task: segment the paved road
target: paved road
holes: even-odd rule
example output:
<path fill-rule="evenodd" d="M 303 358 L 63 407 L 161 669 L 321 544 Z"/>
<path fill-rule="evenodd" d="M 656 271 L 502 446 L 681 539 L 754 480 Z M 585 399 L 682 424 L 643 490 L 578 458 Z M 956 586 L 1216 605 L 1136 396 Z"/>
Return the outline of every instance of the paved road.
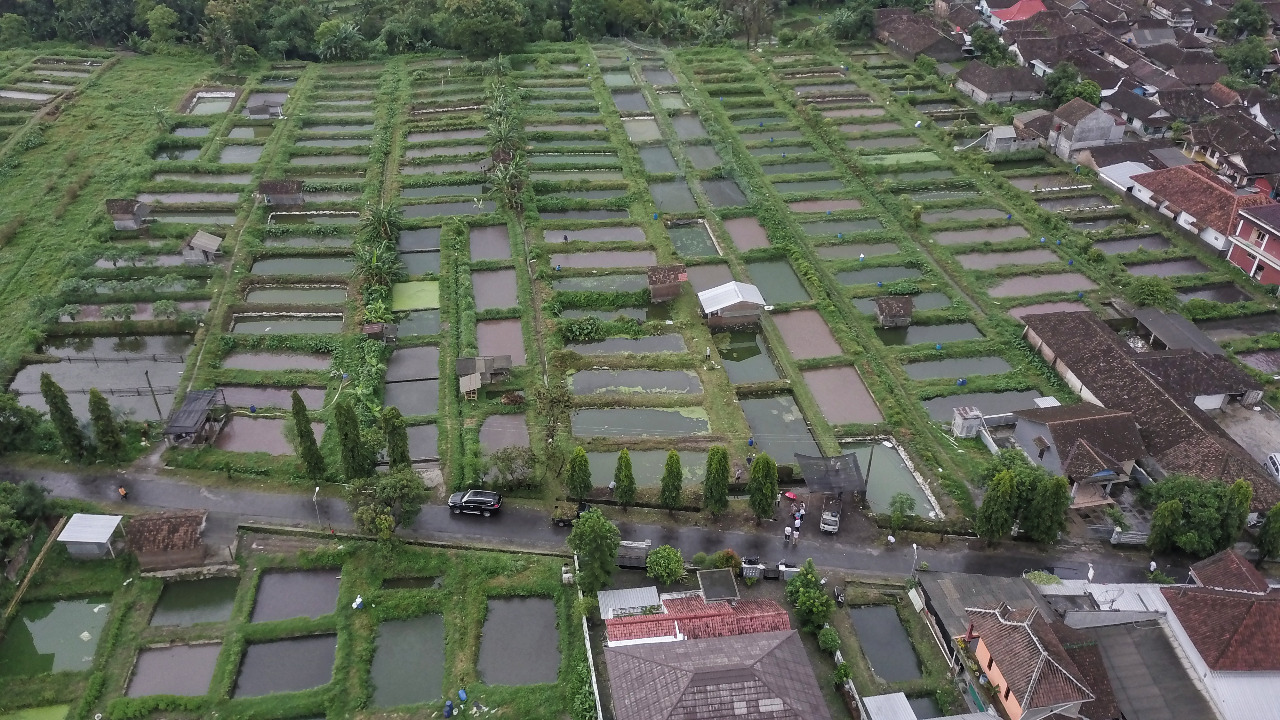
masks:
<path fill-rule="evenodd" d="M 72 473 L 0 468 L 0 479 L 8 481 L 36 480 L 57 496 L 106 503 L 118 502 L 116 488 L 124 481 L 130 490 L 129 504 L 160 509 L 203 509 L 261 523 L 346 530 L 354 527 L 344 500 L 320 497 L 315 503 L 306 493 L 283 493 L 264 488 L 212 488 L 156 474 Z M 913 563 L 910 546 L 892 548 L 842 544 L 838 536 L 804 537 L 797 547 L 784 547 L 778 524 L 766 523 L 759 532 L 723 531 L 693 527 L 640 524 L 623 521 L 619 525 L 624 540 L 651 540 L 654 546 L 672 544 L 688 556 L 731 548 L 744 557 L 760 556 L 766 563 L 786 559 L 795 563 L 811 557 L 820 567 L 886 575 L 907 575 Z M 1083 577 L 1092 562 L 1098 582 L 1138 581 L 1144 579 L 1147 557 L 1074 547 L 1042 552 L 1028 546 L 1009 544 L 990 551 L 981 542 L 953 538 L 940 547 L 920 549 L 919 560 L 927 562 L 931 571 L 1013 576 L 1029 568 L 1056 567 L 1064 577 Z M 554 527 L 543 512 L 513 508 L 491 518 L 452 515 L 445 506 L 426 505 L 412 526 L 401 530 L 404 535 L 422 539 L 562 551 L 568 530 Z M 1166 567 L 1168 574 L 1178 578 L 1184 567 Z"/>

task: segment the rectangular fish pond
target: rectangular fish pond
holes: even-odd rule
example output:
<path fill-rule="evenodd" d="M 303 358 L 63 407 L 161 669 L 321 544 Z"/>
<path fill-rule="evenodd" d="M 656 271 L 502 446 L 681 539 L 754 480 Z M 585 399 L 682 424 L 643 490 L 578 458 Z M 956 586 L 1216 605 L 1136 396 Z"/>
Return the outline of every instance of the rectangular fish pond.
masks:
<path fill-rule="evenodd" d="M 328 370 L 332 361 L 328 355 L 316 354 L 260 352 L 233 352 L 222 359 L 221 367 L 229 369 L 254 370 Z"/>
<path fill-rule="evenodd" d="M 891 512 L 889 505 L 893 495 L 901 492 L 911 496 L 916 502 L 916 515 L 929 516 L 936 511 L 934 505 L 920 480 L 909 466 L 896 445 L 879 442 L 844 442 L 839 445 L 843 453 L 857 455 L 859 465 L 867 479 L 867 504 L 873 512 L 883 514 Z"/>
<path fill-rule="evenodd" d="M 150 626 L 189 626 L 204 623 L 221 623 L 230 619 L 239 581 L 237 577 L 216 577 L 197 580 L 166 582 L 150 622 Z"/>
<path fill-rule="evenodd" d="M 905 365 L 904 369 L 908 376 L 915 380 L 925 380 L 941 378 L 964 378 L 975 376 L 1003 374 L 1012 370 L 1011 366 L 1002 358 L 994 356 L 987 357 L 955 358 L 910 363 Z"/>
<path fill-rule="evenodd" d="M 284 286 L 265 286 L 249 290 L 245 296 L 245 302 L 253 304 L 299 304 L 308 305 L 321 304 L 328 305 L 345 303 L 347 291 L 345 286 L 319 286 L 315 287 L 299 286 L 294 287 Z"/>
<path fill-rule="evenodd" d="M 890 283 L 905 280 L 912 280 L 921 277 L 922 273 L 919 269 L 897 266 L 885 266 L 857 270 L 845 271 L 836 274 L 837 281 L 846 286 L 883 283 Z"/>
<path fill-rule="evenodd" d="M 571 423 L 574 436 L 581 437 L 680 437 L 710 433 L 710 425 L 705 409 L 698 407 L 683 408 L 587 408 L 574 410 Z"/>
<path fill-rule="evenodd" d="M 477 312 L 490 309 L 514 307 L 518 305 L 518 296 L 515 272 L 512 268 L 473 272 L 471 276 Z"/>
<path fill-rule="evenodd" d="M 261 452 L 275 456 L 294 455 L 294 448 L 285 435 L 286 427 L 292 428 L 292 420 L 277 418 L 238 416 L 231 417 L 218 437 L 215 447 L 231 452 Z M 318 439 L 323 432 L 323 423 L 313 422 L 312 427 Z"/>
<path fill-rule="evenodd" d="M 980 270 L 991 269 L 1006 265 L 1035 265 L 1056 262 L 1062 260 L 1053 250 L 1036 248 L 1037 249 L 1009 252 L 973 253 L 960 255 L 956 258 L 962 267 L 973 270 Z"/>
<path fill-rule="evenodd" d="M 1145 263 L 1134 263 L 1126 264 L 1125 268 L 1129 273 L 1140 276 L 1170 277 L 1180 275 L 1188 275 L 1209 272 L 1210 268 L 1196 258 L 1182 258 L 1169 260 Z"/>
<path fill-rule="evenodd" d="M 1177 294 L 1180 301 L 1185 302 L 1192 299 L 1199 299 L 1223 303 L 1229 303 L 1242 302 L 1251 299 L 1247 293 L 1234 284 L 1228 283 L 1224 284 L 1212 284 L 1180 289 Z"/>
<path fill-rule="evenodd" d="M 1105 254 L 1110 255 L 1142 251 L 1144 250 L 1154 252 L 1166 250 L 1171 247 L 1170 241 L 1162 235 L 1145 235 L 1139 236 L 1096 241 L 1091 245 Z"/>
<path fill-rule="evenodd" d="M 624 370 L 590 369 L 577 371 L 569 375 L 569 386 L 575 395 L 599 394 L 604 395 L 673 394 L 700 394 L 703 390 L 700 380 L 695 372 L 684 370 Z"/>
<path fill-rule="evenodd" d="M 248 313 L 238 313 L 233 316 L 231 331 L 234 334 L 333 334 L 343 331 L 344 320 L 342 314 L 273 314 L 269 315 Z"/>
<path fill-rule="evenodd" d="M 1076 273 L 1038 275 L 1023 275 L 1010 277 L 987 289 L 989 296 L 996 298 L 1037 295 L 1053 292 L 1076 292 L 1096 289 L 1097 285 L 1086 276 Z"/>
<path fill-rule="evenodd" d="M 754 282 L 758 287 L 766 303 L 777 304 L 807 301 L 811 298 L 787 260 L 768 260 L 746 263 L 747 270 Z"/>
<path fill-rule="evenodd" d="M 919 660 L 910 639 L 893 606 L 885 605 L 849 607 L 849 613 L 862 650 L 874 674 L 886 683 L 905 682 L 922 678 Z"/>
<path fill-rule="evenodd" d="M 8 625 L 6 633 L 0 644 L 0 677 L 31 676 L 55 672 L 79 672 L 89 669 L 110 610 L 110 597 L 91 597 L 71 600 L 27 602 L 21 605 Z"/>
<path fill-rule="evenodd" d="M 1034 408 L 1036 399 L 1042 396 L 1036 391 L 1006 391 L 1004 392 L 985 392 L 946 396 L 930 399 L 922 403 L 933 421 L 949 423 L 952 419 L 954 407 L 975 406 L 985 415 L 996 415 Z"/>
<path fill-rule="evenodd" d="M 520 319 L 501 319 L 479 321 L 476 328 L 478 348 L 481 355 L 510 355 L 514 366 L 524 365 L 526 360 L 522 327 Z"/>
<path fill-rule="evenodd" d="M 332 613 L 336 607 L 340 582 L 340 568 L 314 570 L 276 570 L 264 572 L 260 580 L 252 614 L 251 622 L 265 622 L 304 617 L 315 619 Z"/>
<path fill-rule="evenodd" d="M 994 243 L 1004 242 L 1016 239 L 1028 237 L 1029 233 L 1019 225 L 991 228 L 986 228 L 967 230 L 941 231 L 933 233 L 934 240 L 940 245 L 958 245 L 989 242 Z"/>
<path fill-rule="evenodd" d="M 892 346 L 899 345 L 936 344 L 976 339 L 984 337 L 977 327 L 970 323 L 956 323 L 943 325 L 914 325 L 904 328 L 876 328 L 875 333 L 884 344 Z"/>
<path fill-rule="evenodd" d="M 398 382 L 387 382 L 384 387 L 384 407 L 397 407 L 404 416 L 418 416 L 433 415 L 437 413 L 439 401 L 439 379 L 421 379 Z"/>
<path fill-rule="evenodd" d="M 794 359 L 799 360 L 830 357 L 842 354 L 841 349 L 825 320 L 818 311 L 806 309 L 772 315 L 772 318 L 783 338 L 784 343 Z"/>
<path fill-rule="evenodd" d="M 659 450 L 628 450 L 637 487 L 659 487 L 665 468 L 667 451 Z M 613 477 L 619 452 L 587 452 L 593 484 L 598 487 L 607 487 Z M 686 485 L 701 483 L 704 478 L 707 454 L 700 451 L 676 451 L 680 458 L 683 478 Z"/>
<path fill-rule="evenodd" d="M 647 267 L 657 264 L 656 255 L 651 251 L 600 251 L 598 252 L 568 253 L 553 253 L 550 257 L 550 265 L 557 268 L 561 267 L 570 268 L 622 268 Z"/>
<path fill-rule="evenodd" d="M 584 355 L 604 355 L 684 352 L 686 348 L 683 337 L 675 333 L 634 338 L 626 337 L 616 337 L 594 342 L 567 344 L 565 349 Z"/>
<path fill-rule="evenodd" d="M 774 380 L 780 377 L 771 355 L 769 354 L 763 333 L 757 330 L 735 330 L 713 334 L 712 338 L 730 382 L 736 385 Z"/>
<path fill-rule="evenodd" d="M 740 405 L 746 417 L 756 449 L 769 454 L 778 464 L 794 464 L 794 453 L 817 456 L 821 453 L 808 428 L 807 422 L 790 394 L 784 394 L 773 397 L 741 399 Z"/>
<path fill-rule="evenodd" d="M 928 292 L 912 295 L 913 303 L 913 312 L 941 309 L 952 305 L 952 299 L 947 294 L 940 292 Z M 858 311 L 868 315 L 876 315 L 875 298 L 855 298 L 850 301 Z"/>
<path fill-rule="evenodd" d="M 747 205 L 747 197 L 737 182 L 732 179 L 723 179 L 702 180 L 702 189 L 706 194 L 709 202 L 715 208 Z"/>
<path fill-rule="evenodd" d="M 127 697 L 142 697 L 151 695 L 202 696 L 208 693 L 218 656 L 222 647 L 221 643 L 203 643 L 190 645 L 179 645 L 143 649 L 139 652 L 126 693 Z"/>
<path fill-rule="evenodd" d="M 557 243 L 578 241 L 585 242 L 645 242 L 646 238 L 643 229 L 633 226 L 614 226 L 610 227 L 595 227 L 576 230 L 544 230 L 544 242 Z"/>
<path fill-rule="evenodd" d="M 556 682 L 560 662 L 559 639 L 556 608 L 553 600 L 539 597 L 490 598 L 481 638 L 477 667 L 481 681 L 488 685 L 532 685 Z"/>
<path fill-rule="evenodd" d="M 714 257 L 720 254 L 706 226 L 700 222 L 672 226 L 667 229 L 677 253 L 684 257 Z M 654 265 L 657 261 L 649 263 Z"/>
<path fill-rule="evenodd" d="M 471 260 L 500 260 L 509 258 L 511 252 L 508 228 L 504 224 L 495 226 L 483 226 L 471 228 L 469 232 L 469 243 Z"/>
<path fill-rule="evenodd" d="M 802 371 L 802 376 L 815 398 L 824 417 L 830 424 L 863 423 L 867 424 L 881 422 L 884 418 L 856 369 L 848 366 L 836 366 Z"/>
<path fill-rule="evenodd" d="M 354 261 L 348 257 L 274 257 L 255 261 L 251 268 L 250 275 L 306 275 L 323 276 L 348 275 L 354 270 Z"/>
<path fill-rule="evenodd" d="M 605 275 L 559 278 L 552 281 L 552 289 L 559 291 L 612 292 L 634 292 L 648 287 L 647 276 L 642 274 L 618 274 L 616 275 Z"/>
<path fill-rule="evenodd" d="M 326 685 L 331 681 L 336 653 L 337 637 L 334 633 L 274 641 L 247 644 L 232 697 L 237 698 L 256 697 L 276 693 L 296 692 Z"/>
<path fill-rule="evenodd" d="M 443 620 L 440 614 L 429 614 L 407 619 L 383 621 L 379 626 L 375 650 L 370 671 L 373 693 L 372 703 L 374 707 L 385 708 L 428 702 L 441 697 L 444 674 L 445 644 Z"/>

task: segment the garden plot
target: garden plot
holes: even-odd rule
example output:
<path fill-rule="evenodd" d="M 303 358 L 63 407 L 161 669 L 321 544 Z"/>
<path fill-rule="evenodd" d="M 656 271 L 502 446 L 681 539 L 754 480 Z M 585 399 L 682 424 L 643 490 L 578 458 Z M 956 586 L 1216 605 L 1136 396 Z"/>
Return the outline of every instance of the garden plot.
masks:
<path fill-rule="evenodd" d="M 1042 396 L 1036 391 L 1008 391 L 1004 392 L 981 392 L 939 397 L 922 402 L 932 421 L 951 423 L 955 407 L 977 407 L 984 416 L 998 415 L 1035 408 L 1035 400 Z"/>
<path fill-rule="evenodd" d="M 828 422 L 833 425 L 852 423 L 877 423 L 883 421 L 883 417 L 873 398 L 855 368 L 846 366 L 838 366 L 803 371 L 802 376 L 817 401 L 819 408 Z"/>
<path fill-rule="evenodd" d="M 1010 277 L 987 289 L 988 295 L 995 298 L 1037 295 L 1054 292 L 1080 292 L 1096 289 L 1097 285 L 1086 276 L 1076 273 L 1038 275 L 1024 275 Z"/>
<path fill-rule="evenodd" d="M 903 328 L 876 328 L 875 333 L 882 343 L 891 346 L 907 346 L 923 344 L 941 344 L 983 338 L 981 331 L 970 322 L 938 325 L 915 325 Z"/>
<path fill-rule="evenodd" d="M 798 310 L 790 312 L 775 314 L 771 316 L 781 335 L 785 345 L 794 359 L 801 360 L 837 356 L 842 354 L 842 350 L 819 312 L 813 310 Z"/>
<path fill-rule="evenodd" d="M 779 464 L 789 465 L 795 463 L 794 454 L 821 456 L 820 451 L 810 432 L 807 422 L 790 393 L 766 398 L 743 398 L 739 402 L 748 423 L 755 447 L 768 454 Z"/>
<path fill-rule="evenodd" d="M 221 650 L 221 643 L 204 643 L 195 645 L 179 645 L 144 649 L 138 655 L 126 693 L 126 697 L 141 697 L 151 695 L 202 696 L 208 693 L 218 656 Z"/>
<path fill-rule="evenodd" d="M 698 407 L 681 408 L 588 408 L 575 410 L 572 415 L 572 433 L 577 437 L 644 438 L 671 438 L 702 435 L 710 432 L 710 425 L 705 409 Z"/>
<path fill-rule="evenodd" d="M 279 418 L 232 416 L 226 424 L 217 439 L 215 447 L 231 452 L 253 453 L 259 452 L 274 456 L 294 455 L 294 447 L 286 437 L 286 426 L 292 431 L 292 421 Z M 317 438 L 323 434 L 324 424 L 319 422 L 312 422 L 312 429 Z"/>
<path fill-rule="evenodd" d="M 28 365 L 18 372 L 9 387 L 9 391 L 17 393 L 21 404 L 43 412 L 48 409 L 39 390 L 40 375 L 47 372 L 66 392 L 72 409 L 77 417 L 88 418 L 88 390 L 95 387 L 104 394 L 113 408 L 140 420 L 162 421 L 168 414 L 193 341 L 190 335 L 140 336 L 70 337 L 48 341 L 42 352 L 61 358 L 59 362 Z"/>
<path fill-rule="evenodd" d="M 716 333 L 712 337 L 723 367 L 731 383 L 736 385 L 770 381 L 779 379 L 780 375 L 768 350 L 767 343 L 762 332 L 754 329 L 742 329 Z"/>
<path fill-rule="evenodd" d="M 239 671 L 232 697 L 237 698 L 257 697 L 275 693 L 296 692 L 326 685 L 331 681 L 337 645 L 337 634 L 326 634 L 307 637 L 248 644 Z"/>
<path fill-rule="evenodd" d="M 513 366 L 525 365 L 526 359 L 522 327 L 520 319 L 500 319 L 496 320 L 484 320 L 477 323 L 477 340 L 479 352 L 482 356 L 511 355 Z"/>

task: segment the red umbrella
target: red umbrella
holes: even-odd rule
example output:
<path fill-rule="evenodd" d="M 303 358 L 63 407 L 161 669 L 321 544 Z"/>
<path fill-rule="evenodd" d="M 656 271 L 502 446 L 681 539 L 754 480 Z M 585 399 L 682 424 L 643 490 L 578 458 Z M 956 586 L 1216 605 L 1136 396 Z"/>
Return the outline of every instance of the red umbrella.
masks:
<path fill-rule="evenodd" d="M 783 494 L 786 498 L 795 500 L 799 497 L 792 491 L 788 491 Z"/>

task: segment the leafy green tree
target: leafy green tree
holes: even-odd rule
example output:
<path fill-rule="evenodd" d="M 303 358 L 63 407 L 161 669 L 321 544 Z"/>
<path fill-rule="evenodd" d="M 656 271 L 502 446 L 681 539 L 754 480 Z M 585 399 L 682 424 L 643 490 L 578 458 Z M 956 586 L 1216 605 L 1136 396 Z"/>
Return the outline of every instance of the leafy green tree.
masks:
<path fill-rule="evenodd" d="M 662 585 L 670 585 L 685 578 L 687 574 L 681 552 L 670 545 L 663 545 L 649 552 L 646 562 L 646 575 Z"/>
<path fill-rule="evenodd" d="M 295 389 L 291 397 L 291 413 L 298 444 L 298 455 L 303 462 L 306 475 L 310 480 L 321 480 L 325 474 L 325 465 L 323 456 L 319 450 L 307 408 L 299 393 Z"/>
<path fill-rule="evenodd" d="M 383 416 L 383 422 L 387 446 L 387 453 L 389 465 L 392 470 L 409 468 L 412 463 L 408 441 L 407 428 L 402 415 L 396 406 L 387 409 Z"/>
<path fill-rule="evenodd" d="M 588 496 L 592 488 L 592 481 L 589 463 L 585 450 L 579 445 L 573 453 L 569 460 L 568 469 L 565 479 L 565 487 L 569 497 L 581 500 Z"/>
<path fill-rule="evenodd" d="M 592 41 L 597 40 L 604 34 L 606 28 L 607 4 L 604 0 L 572 0 L 570 7 L 570 15 L 574 38 Z"/>
<path fill-rule="evenodd" d="M 1238 538 L 1245 528 L 1252 503 L 1253 495 L 1253 488 L 1249 483 L 1243 480 L 1238 480 L 1227 487 L 1224 498 L 1224 508 L 1221 517 L 1222 525 L 1220 539 L 1220 544 L 1226 547 L 1231 545 Z"/>
<path fill-rule="evenodd" d="M 348 490 L 348 501 L 354 519 L 361 532 L 376 536 L 383 540 L 390 540 L 397 528 L 411 524 L 420 512 L 421 507 L 428 497 L 428 492 L 419 475 L 411 469 L 398 469 L 373 477 L 365 477 L 354 480 Z"/>
<path fill-rule="evenodd" d="M 1149 531 L 1148 544 L 1150 548 L 1156 552 L 1169 552 L 1179 547 L 1179 539 L 1182 533 L 1183 506 L 1178 500 L 1169 500 L 1159 504 L 1152 515 Z"/>
<path fill-rule="evenodd" d="M 64 391 L 47 372 L 40 375 L 40 390 L 43 398 L 65 454 L 73 459 L 82 459 L 87 454 L 88 442 L 70 406 Z"/>
<path fill-rule="evenodd" d="M 621 538 L 618 528 L 606 518 L 598 509 L 592 508 L 581 515 L 575 523 L 566 542 L 578 557 L 579 568 L 577 578 L 578 585 L 584 593 L 596 592 L 608 584 L 616 567 L 616 560 Z"/>
<path fill-rule="evenodd" d="M 1280 556 L 1280 503 L 1276 503 L 1267 513 L 1258 533 L 1256 544 L 1259 554 L 1259 564 L 1268 559 Z"/>
<path fill-rule="evenodd" d="M 990 482 L 975 520 L 975 528 L 979 536 L 984 538 L 991 544 L 1008 538 L 1017 518 L 1020 496 L 1017 477 L 1013 471 L 1007 470 L 999 473 Z"/>
<path fill-rule="evenodd" d="M 1156 276 L 1143 276 L 1133 278 L 1123 290 L 1125 298 L 1130 302 L 1136 305 L 1168 309 L 1174 307 L 1177 302 L 1177 294 L 1173 287 L 1164 279 Z"/>
<path fill-rule="evenodd" d="M 6 13 L 0 16 L 0 49 L 10 49 L 24 46 L 30 42 L 31 36 L 26 18 L 20 15 L 12 13 Z"/>
<path fill-rule="evenodd" d="M 1216 481 L 1206 481 L 1193 477 L 1173 476 L 1143 489 L 1142 493 L 1145 500 L 1159 509 L 1171 501 L 1177 501 L 1178 516 L 1172 516 L 1166 508 L 1165 527 L 1157 534 L 1153 515 L 1150 545 L 1159 552 L 1174 548 L 1198 557 L 1206 557 L 1231 546 L 1243 529 L 1252 497 L 1251 487 L 1242 480 L 1230 485 Z"/>
<path fill-rule="evenodd" d="M 315 41 L 316 53 L 321 60 L 334 61 L 358 60 L 366 57 L 368 50 L 367 45 L 356 24 L 342 19 L 334 18 L 321 23 L 315 32 Z"/>
<path fill-rule="evenodd" d="M 668 454 L 665 462 L 664 471 L 661 481 L 659 500 L 660 504 L 669 510 L 674 510 L 680 507 L 681 502 L 683 479 L 683 472 L 679 454 L 672 449 Z"/>
<path fill-rule="evenodd" d="M 972 46 L 978 57 L 991 66 L 1010 65 L 1014 63 L 1014 59 L 1009 49 L 1001 41 L 999 36 L 991 29 L 984 27 L 977 27 L 970 34 Z"/>
<path fill-rule="evenodd" d="M 757 520 L 757 524 L 765 518 L 773 516 L 779 490 L 777 465 L 767 454 L 763 453 L 752 463 L 747 488 L 750 507 Z"/>
<path fill-rule="evenodd" d="M 490 57 L 517 52 L 524 46 L 525 40 L 523 29 L 528 24 L 528 8 L 516 0 L 443 0 L 440 4 L 441 10 L 436 17 L 444 43 L 470 57 Z"/>
<path fill-rule="evenodd" d="M 826 22 L 831 36 L 837 40 L 844 41 L 863 41 L 869 39 L 874 32 L 874 18 L 871 7 L 866 4 L 860 4 L 853 7 L 841 7 L 832 12 Z"/>
<path fill-rule="evenodd" d="M 147 14 L 146 19 L 150 37 L 153 42 L 164 44 L 170 43 L 177 39 L 178 33 L 175 27 L 179 19 L 178 14 L 167 6 L 158 4 Z"/>
<path fill-rule="evenodd" d="M 1268 48 L 1261 38 L 1253 35 L 1241 41 L 1216 49 L 1216 53 L 1234 75 L 1244 78 L 1256 77 L 1268 64 L 1270 55 Z"/>
<path fill-rule="evenodd" d="M 1051 97 L 1055 105 L 1061 106 L 1074 97 L 1074 90 L 1080 79 L 1079 71 L 1073 64 L 1066 62 L 1060 62 L 1044 79 L 1046 94 Z"/>
<path fill-rule="evenodd" d="M 832 627 L 824 627 L 818 634 L 818 642 L 820 649 L 828 653 L 833 653 L 840 648 L 840 640 L 838 632 Z"/>
<path fill-rule="evenodd" d="M 1269 14 L 1265 8 L 1254 0 L 1240 0 L 1230 7 L 1227 17 L 1217 23 L 1218 34 L 1224 39 L 1231 40 L 1243 34 L 1261 37 L 1265 36 L 1272 23 Z"/>
<path fill-rule="evenodd" d="M 306 0 L 279 0 L 272 3 L 267 15 L 268 24 L 266 50 L 268 55 L 273 58 L 290 59 L 315 56 L 315 40 L 317 32 L 324 19 L 317 5 Z"/>
<path fill-rule="evenodd" d="M 1021 505 L 1024 509 L 1021 516 L 1020 527 L 1033 541 L 1041 543 L 1052 543 L 1056 541 L 1060 533 L 1066 529 L 1067 513 L 1071 503 L 1070 487 L 1067 478 L 1042 472 L 1028 501 Z"/>
<path fill-rule="evenodd" d="M 30 448 L 34 432 L 41 420 L 41 414 L 34 409 L 22 406 L 14 394 L 7 392 L 0 392 L 0 454 Z"/>
<path fill-rule="evenodd" d="M 334 406 L 334 420 L 337 434 L 344 477 L 349 481 L 371 476 L 374 470 L 371 455 L 366 448 L 360 435 L 360 425 L 356 412 L 348 400 L 339 400 Z"/>
<path fill-rule="evenodd" d="M 627 449 L 623 447 L 618 456 L 614 474 L 614 496 L 616 500 L 622 507 L 627 508 L 634 502 L 636 491 L 636 485 L 631 458 Z"/>
<path fill-rule="evenodd" d="M 890 515 L 891 531 L 896 534 L 900 529 L 905 520 L 907 515 L 914 514 L 916 507 L 916 502 L 914 498 L 906 493 L 900 492 L 894 494 L 890 499 L 889 505 Z"/>
<path fill-rule="evenodd" d="M 834 608 L 834 599 L 824 590 L 811 557 L 805 563 L 797 574 L 786 583 L 785 594 L 787 599 L 795 607 L 797 618 L 805 630 L 816 633 L 827 623 Z"/>
<path fill-rule="evenodd" d="M 1101 102 L 1101 88 L 1094 80 L 1084 80 L 1076 85 L 1075 92 L 1076 96 L 1096 106 Z"/>
<path fill-rule="evenodd" d="M 705 477 L 703 485 L 703 507 L 713 515 L 717 516 L 727 510 L 729 502 L 729 457 L 727 449 L 722 446 L 714 446 L 709 450 Z"/>
<path fill-rule="evenodd" d="M 101 458 L 112 461 L 120 459 L 124 452 L 124 439 L 120 428 L 115 420 L 113 412 L 107 399 L 95 388 L 91 388 L 89 395 L 89 411 L 98 453 Z"/>

